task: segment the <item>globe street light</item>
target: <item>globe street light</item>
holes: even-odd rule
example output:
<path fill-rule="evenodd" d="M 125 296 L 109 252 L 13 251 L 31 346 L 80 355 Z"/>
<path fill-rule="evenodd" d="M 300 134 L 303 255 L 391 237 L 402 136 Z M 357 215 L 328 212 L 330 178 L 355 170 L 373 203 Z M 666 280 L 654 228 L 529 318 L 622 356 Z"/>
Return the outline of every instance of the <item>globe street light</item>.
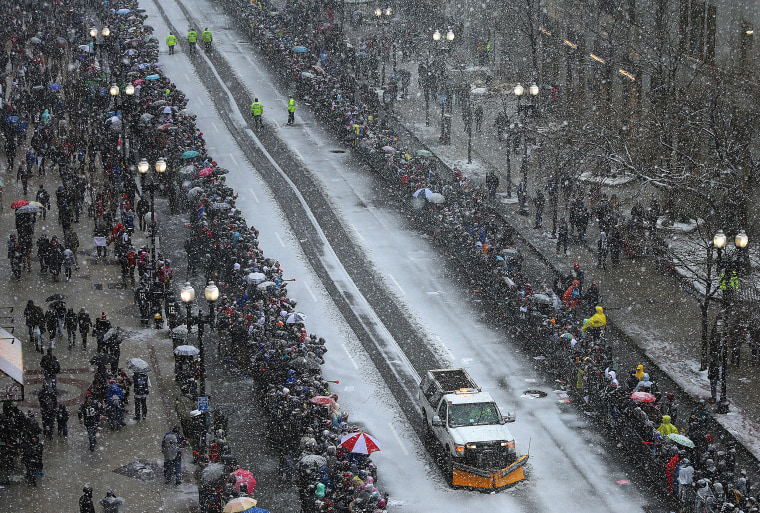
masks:
<path fill-rule="evenodd" d="M 151 181 L 148 186 L 150 191 L 151 211 L 150 229 L 151 235 L 151 266 L 155 278 L 156 262 L 155 240 L 156 224 L 155 201 L 155 188 L 156 186 L 155 177 L 151 177 Z M 138 164 L 138 170 L 143 177 L 145 177 L 150 169 L 150 165 L 147 160 L 143 158 Z M 162 158 L 155 163 L 155 171 L 159 173 L 165 172 L 166 168 L 166 161 Z"/>
<path fill-rule="evenodd" d="M 727 243 L 727 237 L 722 229 L 713 236 L 713 246 L 718 249 L 717 264 L 719 275 L 719 287 L 721 291 L 722 314 L 725 316 L 720 335 L 721 382 L 720 399 L 715 413 L 725 414 L 730 410 L 727 395 L 727 370 L 729 346 L 729 337 L 727 332 L 729 324 L 728 315 L 734 293 L 739 286 L 739 282 L 736 271 L 738 261 L 744 257 L 743 250 L 748 246 L 749 238 L 741 228 L 734 238 L 735 251 L 730 255 L 723 256 L 723 250 Z M 710 269 L 712 260 L 708 252 L 708 269 L 707 278 L 708 288 L 712 281 Z M 710 351 L 713 359 L 718 349 L 713 346 Z"/>
<path fill-rule="evenodd" d="M 454 32 L 452 30 L 448 30 L 448 31 L 446 35 L 446 39 L 450 42 L 454 40 L 455 36 Z"/>
<path fill-rule="evenodd" d="M 432 37 L 434 41 L 438 41 L 441 39 L 441 35 L 440 31 L 436 29 L 433 34 Z"/>

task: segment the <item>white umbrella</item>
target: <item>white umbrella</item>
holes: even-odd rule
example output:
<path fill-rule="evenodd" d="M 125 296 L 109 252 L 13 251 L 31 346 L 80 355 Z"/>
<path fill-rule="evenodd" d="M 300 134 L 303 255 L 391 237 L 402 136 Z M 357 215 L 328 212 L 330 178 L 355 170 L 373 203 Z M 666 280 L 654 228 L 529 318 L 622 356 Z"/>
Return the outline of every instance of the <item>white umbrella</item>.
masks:
<path fill-rule="evenodd" d="M 286 323 L 291 324 L 299 323 L 303 323 L 306 319 L 306 315 L 302 313 L 298 312 L 294 312 L 289 315 L 286 320 Z"/>
<path fill-rule="evenodd" d="M 190 345 L 181 345 L 174 349 L 174 354 L 178 356 L 194 356 L 199 354 L 199 349 L 194 346 Z"/>
<path fill-rule="evenodd" d="M 270 281 L 266 281 L 261 283 L 260 282 L 257 286 L 257 289 L 260 290 L 264 290 L 268 288 L 269 287 L 277 285 L 274 282 Z"/>
<path fill-rule="evenodd" d="M 140 358 L 135 357 L 127 360 L 126 364 L 126 368 L 138 374 L 148 374 L 151 370 L 150 365 L 146 362 Z"/>
<path fill-rule="evenodd" d="M 428 201 L 435 204 L 441 204 L 445 202 L 445 198 L 442 194 L 438 193 L 432 193 L 426 197 L 427 201 Z"/>
<path fill-rule="evenodd" d="M 187 337 L 188 333 L 188 329 L 186 325 L 182 323 L 182 325 L 177 326 L 171 330 L 171 334 L 176 336 L 179 337 Z"/>
<path fill-rule="evenodd" d="M 258 284 L 267 281 L 267 277 L 264 273 L 256 272 L 250 272 L 246 277 L 246 282 L 249 284 Z"/>
<path fill-rule="evenodd" d="M 414 192 L 413 195 L 415 197 L 422 198 L 426 198 L 434 193 L 435 192 L 430 189 L 426 188 L 421 188 Z"/>

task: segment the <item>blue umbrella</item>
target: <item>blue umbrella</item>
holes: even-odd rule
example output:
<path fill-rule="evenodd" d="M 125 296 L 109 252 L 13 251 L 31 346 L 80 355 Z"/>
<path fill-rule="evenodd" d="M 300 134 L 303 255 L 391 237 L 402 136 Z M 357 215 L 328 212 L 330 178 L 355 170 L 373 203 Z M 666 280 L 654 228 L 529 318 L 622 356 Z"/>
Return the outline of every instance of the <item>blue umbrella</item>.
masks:
<path fill-rule="evenodd" d="M 308 52 L 308 49 L 306 47 L 300 46 L 294 46 L 293 48 L 293 52 L 300 53 L 304 53 Z"/>
<path fill-rule="evenodd" d="M 52 83 L 54 84 L 51 84 L 47 87 L 51 90 L 56 91 L 63 89 L 61 85 L 57 83 Z"/>
<path fill-rule="evenodd" d="M 369 55 L 366 53 L 361 51 L 356 53 L 356 56 L 362 57 L 366 57 Z"/>
<path fill-rule="evenodd" d="M 19 118 L 18 116 L 10 116 L 5 119 L 5 123 L 9 124 L 13 124 L 17 122 L 18 122 Z"/>
<path fill-rule="evenodd" d="M 184 152 L 181 156 L 182 159 L 188 159 L 193 158 L 199 155 L 200 154 L 196 151 L 194 150 L 191 150 Z"/>
<path fill-rule="evenodd" d="M 32 205 L 26 205 L 16 209 L 16 214 L 23 213 L 36 213 L 40 211 L 39 207 Z"/>
<path fill-rule="evenodd" d="M 149 75 L 144 78 L 147 80 L 156 80 L 160 79 L 160 75 L 156 74 L 152 74 L 154 75 Z"/>
<path fill-rule="evenodd" d="M 128 14 L 132 11 L 130 9 L 122 8 L 116 11 L 116 13 L 120 15 Z"/>

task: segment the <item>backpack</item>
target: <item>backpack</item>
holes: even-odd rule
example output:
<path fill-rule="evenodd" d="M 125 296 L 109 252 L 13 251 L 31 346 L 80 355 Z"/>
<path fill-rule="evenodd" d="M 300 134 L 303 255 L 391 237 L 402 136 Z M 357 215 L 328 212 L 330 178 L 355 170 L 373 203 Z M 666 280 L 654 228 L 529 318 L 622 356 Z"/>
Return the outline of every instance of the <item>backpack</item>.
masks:
<path fill-rule="evenodd" d="M 147 375 L 141 374 L 136 374 L 134 380 L 134 393 L 137 397 L 137 395 L 147 395 L 149 390 L 148 385 L 148 379 Z"/>

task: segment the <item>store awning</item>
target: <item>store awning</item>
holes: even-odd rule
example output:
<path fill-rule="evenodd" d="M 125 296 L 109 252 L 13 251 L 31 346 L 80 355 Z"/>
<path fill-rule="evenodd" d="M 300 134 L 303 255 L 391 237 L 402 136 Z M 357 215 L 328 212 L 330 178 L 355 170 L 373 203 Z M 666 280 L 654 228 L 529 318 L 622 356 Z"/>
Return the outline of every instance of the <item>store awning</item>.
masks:
<path fill-rule="evenodd" d="M 5 330 L 0 327 L 0 401 L 23 401 L 24 393 L 24 381 L 23 358 L 22 346 L 21 341 Z"/>

